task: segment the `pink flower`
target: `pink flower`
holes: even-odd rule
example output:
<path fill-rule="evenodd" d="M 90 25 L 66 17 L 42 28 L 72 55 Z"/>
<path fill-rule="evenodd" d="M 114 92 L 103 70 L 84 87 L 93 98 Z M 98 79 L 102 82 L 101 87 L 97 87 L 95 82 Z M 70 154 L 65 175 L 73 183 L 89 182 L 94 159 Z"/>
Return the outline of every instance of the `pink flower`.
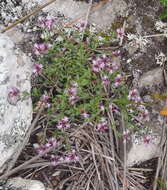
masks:
<path fill-rule="evenodd" d="M 14 87 L 13 87 L 9 89 L 9 96 L 12 97 L 16 96 L 20 96 L 20 92 L 18 88 Z"/>
<path fill-rule="evenodd" d="M 45 29 L 46 28 L 50 30 L 53 26 L 55 22 L 55 18 L 50 16 L 48 16 L 44 18 L 40 17 L 39 20 L 38 26 Z"/>
<path fill-rule="evenodd" d="M 69 122 L 69 118 L 67 117 L 65 117 L 60 120 L 58 122 L 57 128 L 60 129 L 67 129 L 71 127 Z"/>
<path fill-rule="evenodd" d="M 105 108 L 103 102 L 100 102 L 99 107 L 100 105 L 100 109 L 101 111 L 105 111 Z"/>
<path fill-rule="evenodd" d="M 103 56 L 102 58 L 98 58 L 92 61 L 93 65 L 92 63 L 92 68 L 94 72 L 99 72 L 105 68 L 106 60 L 107 59 Z"/>
<path fill-rule="evenodd" d="M 57 141 L 56 139 L 52 137 L 53 138 L 48 139 L 48 144 L 47 142 L 46 146 L 51 147 L 52 147 L 56 146 L 58 142 Z"/>
<path fill-rule="evenodd" d="M 119 28 L 116 30 L 118 38 L 121 38 L 125 35 L 124 30 L 123 28 Z"/>
<path fill-rule="evenodd" d="M 119 74 L 118 74 L 115 79 L 115 84 L 114 82 L 115 87 L 116 87 L 120 86 L 123 79 L 123 77 Z"/>
<path fill-rule="evenodd" d="M 33 144 L 35 145 L 33 145 L 37 153 L 43 156 L 47 156 L 47 154 L 43 153 L 49 148 L 45 145 Z"/>
<path fill-rule="evenodd" d="M 141 101 L 141 97 L 139 95 L 139 91 L 138 93 L 137 89 L 132 89 L 134 90 L 129 91 L 128 99 L 135 102 L 136 103 L 140 103 Z"/>
<path fill-rule="evenodd" d="M 150 144 L 152 140 L 151 136 L 144 136 L 143 138 L 143 142 L 146 144 Z"/>
<path fill-rule="evenodd" d="M 112 55 L 118 57 L 116 56 L 120 56 L 121 52 L 120 50 L 116 50 L 112 52 Z"/>
<path fill-rule="evenodd" d="M 43 65 L 41 64 L 34 64 L 33 67 L 33 74 L 37 75 L 38 74 L 40 73 L 43 67 Z"/>
<path fill-rule="evenodd" d="M 49 46 L 47 43 L 35 43 L 34 46 L 34 52 L 36 55 L 40 55 L 41 53 L 45 53 L 47 50 L 48 52 Z"/>
<path fill-rule="evenodd" d="M 79 161 L 79 157 L 76 155 L 76 151 L 74 150 L 71 151 L 73 152 L 68 153 L 65 158 L 65 161 L 68 162 L 78 162 Z"/>
<path fill-rule="evenodd" d="M 51 155 L 51 164 L 52 166 L 56 166 L 60 164 L 62 164 L 60 163 L 64 161 L 65 160 L 61 157 L 55 156 L 56 155 Z"/>
<path fill-rule="evenodd" d="M 17 103 L 20 99 L 20 92 L 18 88 L 14 87 L 10 88 L 9 90 L 7 99 L 10 104 L 14 105 L 18 104 Z"/>
<path fill-rule="evenodd" d="M 78 84 L 75 82 L 71 84 L 69 89 L 66 91 L 69 96 L 69 103 L 73 105 L 77 102 L 78 98 L 77 96 L 77 92 L 78 88 L 77 90 Z"/>
<path fill-rule="evenodd" d="M 43 105 L 47 108 L 48 108 L 52 105 L 48 102 L 49 100 L 49 96 L 47 94 L 43 94 L 41 97 L 40 102 L 44 104 Z"/>
<path fill-rule="evenodd" d="M 111 112 L 118 114 L 119 114 L 119 113 L 118 109 L 114 108 L 113 104 L 111 102 L 109 105 L 109 110 L 110 108 Z"/>
<path fill-rule="evenodd" d="M 76 23 L 76 27 L 79 31 L 83 31 L 85 27 L 85 21 L 80 21 L 77 25 Z"/>
<path fill-rule="evenodd" d="M 102 84 L 106 86 L 110 84 L 110 81 L 106 75 L 105 74 L 102 78 Z"/>
<path fill-rule="evenodd" d="M 102 132 L 106 132 L 104 131 L 108 130 L 109 127 L 108 126 L 107 120 L 104 118 L 100 119 L 102 120 L 97 124 L 97 131 Z"/>
<path fill-rule="evenodd" d="M 81 113 L 81 115 L 85 118 L 89 118 L 89 114 L 88 113 L 84 111 L 84 112 Z"/>
<path fill-rule="evenodd" d="M 130 140 L 130 131 L 128 130 L 124 131 L 123 132 L 123 141 L 125 144 L 127 140 Z"/>
<path fill-rule="evenodd" d="M 148 110 L 145 110 L 141 112 L 141 114 L 140 112 L 138 116 L 140 120 L 146 122 L 144 121 L 149 121 L 150 119 Z"/>

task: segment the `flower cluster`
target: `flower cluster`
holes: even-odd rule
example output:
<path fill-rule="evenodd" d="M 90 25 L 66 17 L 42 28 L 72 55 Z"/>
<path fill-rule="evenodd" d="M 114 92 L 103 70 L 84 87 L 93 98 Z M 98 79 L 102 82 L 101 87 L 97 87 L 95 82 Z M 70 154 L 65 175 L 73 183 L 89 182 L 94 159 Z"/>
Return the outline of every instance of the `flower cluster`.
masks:
<path fill-rule="evenodd" d="M 119 87 L 121 84 L 123 80 L 123 76 L 120 74 L 118 74 L 115 79 L 114 87 L 115 85 L 115 87 Z"/>
<path fill-rule="evenodd" d="M 144 105 L 139 105 L 138 108 L 139 112 L 140 111 L 138 116 L 139 120 L 143 121 L 146 122 L 144 121 L 149 121 L 150 119 L 148 110 L 146 109 Z"/>
<path fill-rule="evenodd" d="M 127 130 L 123 131 L 123 142 L 126 143 L 128 139 L 129 141 L 130 139 L 130 132 L 127 128 Z"/>
<path fill-rule="evenodd" d="M 139 112 L 138 116 L 139 120 L 143 121 L 146 122 L 144 121 L 148 121 L 150 120 L 149 113 L 145 106 L 143 105 L 141 103 L 143 103 L 142 102 L 141 97 L 140 97 L 138 92 L 137 89 L 132 89 L 134 90 L 129 91 L 128 99 L 132 101 L 136 104 L 138 104 L 139 102 L 141 105 L 137 105 L 137 108 Z"/>
<path fill-rule="evenodd" d="M 150 144 L 152 141 L 152 137 L 149 135 L 145 136 L 143 136 L 143 142 L 146 144 Z"/>
<path fill-rule="evenodd" d="M 64 156 L 59 156 L 51 155 L 51 165 L 54 166 L 55 166 L 65 163 L 78 162 L 79 161 L 79 157 L 77 155 L 75 150 L 72 150 L 72 151 L 68 153 Z"/>
<path fill-rule="evenodd" d="M 113 73 L 113 70 L 117 70 L 118 68 L 117 64 L 115 62 L 111 62 L 107 56 L 106 55 L 102 55 L 102 56 L 96 59 L 92 60 L 92 70 L 97 73 L 103 71 L 108 71 L 110 75 L 111 74 Z"/>
<path fill-rule="evenodd" d="M 102 75 L 102 83 L 104 86 L 108 86 L 110 84 L 110 80 L 109 80 L 108 76 L 104 75 L 103 77 Z"/>
<path fill-rule="evenodd" d="M 121 55 L 121 51 L 120 50 L 116 50 L 112 52 L 112 55 L 116 57 Z"/>
<path fill-rule="evenodd" d="M 60 129 L 66 129 L 70 128 L 70 125 L 69 118 L 65 116 L 65 117 L 58 121 L 58 123 L 57 128 Z"/>
<path fill-rule="evenodd" d="M 34 53 L 37 55 L 41 55 L 39 54 L 46 53 L 47 52 L 49 48 L 49 44 L 45 43 L 35 43 L 34 46 Z"/>
<path fill-rule="evenodd" d="M 115 31 L 117 32 L 117 37 L 120 38 L 121 38 L 125 35 L 124 30 L 123 28 L 119 28 Z"/>
<path fill-rule="evenodd" d="M 75 27 L 81 32 L 84 30 L 85 26 L 85 21 L 81 21 L 77 24 L 76 25 Z"/>
<path fill-rule="evenodd" d="M 67 91 L 66 91 L 69 97 L 69 103 L 73 105 L 75 104 L 78 99 L 77 92 L 78 88 L 78 84 L 75 82 L 73 83 L 72 83 Z"/>
<path fill-rule="evenodd" d="M 47 150 L 48 150 L 48 148 L 54 147 L 58 145 L 58 143 L 56 139 L 52 137 L 53 138 L 48 139 L 48 142 L 46 144 L 38 145 L 40 144 L 35 144 L 33 145 L 37 153 L 41 155 L 46 157 L 47 155 L 48 157 L 48 154 L 44 152 Z"/>
<path fill-rule="evenodd" d="M 38 75 L 41 71 L 43 69 L 43 65 L 41 64 L 34 64 L 33 67 L 33 71 L 32 71 L 34 75 Z"/>
<path fill-rule="evenodd" d="M 41 28 L 45 29 L 49 29 L 50 30 L 53 26 L 54 25 L 56 20 L 55 19 L 55 18 L 51 16 L 46 16 L 48 17 L 40 17 L 38 21 L 38 26 Z"/>
<path fill-rule="evenodd" d="M 89 114 L 87 112 L 83 111 L 82 110 L 81 115 L 83 118 L 89 118 Z"/>
<path fill-rule="evenodd" d="M 102 132 L 106 132 L 104 131 L 108 130 L 109 127 L 108 124 L 107 120 L 104 118 L 103 117 L 97 125 L 97 131 Z"/>
<path fill-rule="evenodd" d="M 46 153 L 46 152 L 49 148 L 58 146 L 59 142 L 58 144 L 58 141 L 54 138 L 53 137 L 49 139 L 47 143 L 43 145 L 35 144 L 33 145 L 37 153 L 42 156 L 48 159 L 50 159 L 51 163 L 52 166 L 56 166 L 64 163 L 68 163 L 75 162 L 79 161 L 79 157 L 77 155 L 75 150 L 72 150 L 72 151 L 65 154 L 65 156 L 57 156 L 53 154 Z"/>
<path fill-rule="evenodd" d="M 8 96 L 7 98 L 9 103 L 13 105 L 16 105 L 17 103 L 20 99 L 20 90 L 18 88 L 14 87 L 13 87 L 9 89 Z"/>
<path fill-rule="evenodd" d="M 114 113 L 119 114 L 119 110 L 118 109 L 114 107 L 113 103 L 110 103 L 109 106 L 110 111 Z"/>
<path fill-rule="evenodd" d="M 47 94 L 43 94 L 41 97 L 40 102 L 45 106 L 43 107 L 48 108 L 52 105 L 48 102 L 49 100 L 49 96 Z"/>
<path fill-rule="evenodd" d="M 140 98 L 139 93 L 137 89 L 134 89 L 129 91 L 128 99 L 135 102 L 136 103 L 141 103 L 141 96 Z"/>

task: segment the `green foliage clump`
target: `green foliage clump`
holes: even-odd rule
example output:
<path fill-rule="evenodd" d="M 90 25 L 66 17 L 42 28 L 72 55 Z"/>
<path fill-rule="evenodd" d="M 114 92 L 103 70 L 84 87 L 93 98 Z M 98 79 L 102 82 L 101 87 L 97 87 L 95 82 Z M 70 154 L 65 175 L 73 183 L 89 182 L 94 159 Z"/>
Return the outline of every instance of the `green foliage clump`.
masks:
<path fill-rule="evenodd" d="M 160 18 L 165 19 L 167 18 L 167 0 L 160 0 L 161 3 L 165 6 L 165 10 L 163 12 L 160 16 Z"/>

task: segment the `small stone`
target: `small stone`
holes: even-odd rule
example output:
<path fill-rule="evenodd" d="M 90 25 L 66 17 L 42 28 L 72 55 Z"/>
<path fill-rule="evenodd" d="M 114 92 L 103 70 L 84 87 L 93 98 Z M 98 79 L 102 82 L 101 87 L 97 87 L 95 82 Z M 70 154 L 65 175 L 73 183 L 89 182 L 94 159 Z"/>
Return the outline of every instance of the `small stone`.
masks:
<path fill-rule="evenodd" d="M 16 189 L 23 190 L 45 190 L 45 188 L 42 182 L 38 181 L 39 180 L 34 180 L 24 179 L 20 177 L 15 177 L 17 178 L 12 178 L 8 180 L 6 186 L 12 187 L 13 190 L 18 190 Z"/>

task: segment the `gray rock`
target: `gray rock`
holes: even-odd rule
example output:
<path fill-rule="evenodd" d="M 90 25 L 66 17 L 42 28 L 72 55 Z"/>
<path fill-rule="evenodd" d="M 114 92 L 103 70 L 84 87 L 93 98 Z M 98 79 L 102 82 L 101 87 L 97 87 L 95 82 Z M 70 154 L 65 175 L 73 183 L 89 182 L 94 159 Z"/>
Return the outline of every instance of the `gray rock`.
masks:
<path fill-rule="evenodd" d="M 159 156 L 160 153 L 159 140 L 158 138 L 157 143 L 153 143 L 146 145 L 148 144 L 141 143 L 137 144 L 133 144 L 133 145 L 129 152 L 128 151 L 127 160 L 127 166 L 130 166 L 128 167 L 135 165 L 135 164 L 139 164 L 143 162 Z"/>
<path fill-rule="evenodd" d="M 163 72 L 161 68 L 157 68 L 152 70 L 151 70 L 143 74 L 139 80 L 138 85 L 139 88 L 141 89 L 145 88 L 149 90 L 151 92 L 157 92 L 157 87 L 159 88 L 163 86 L 163 80 L 164 80 L 163 76 Z"/>
<path fill-rule="evenodd" d="M 127 5 L 125 1 L 123 0 L 114 0 L 110 1 L 104 5 L 98 8 L 93 12 L 91 12 L 91 14 L 89 18 L 89 22 L 92 23 L 94 23 L 98 29 L 104 29 L 111 26 L 112 22 L 113 23 L 117 16 L 125 16 L 127 8 Z M 86 14 L 88 10 L 89 4 L 84 2 L 78 2 L 71 0 L 57 0 L 57 1 L 44 9 L 45 12 L 49 12 L 49 14 L 54 15 L 58 13 L 56 12 L 59 12 L 68 18 L 75 19 L 79 17 L 84 14 Z M 27 0 L 23 0 L 23 3 L 28 4 L 26 3 L 33 4 L 31 3 L 36 2 L 40 5 L 44 4 L 43 3 L 43 0 L 37 0 L 31 1 Z"/>
<path fill-rule="evenodd" d="M 24 92 L 29 93 L 31 88 L 30 81 L 32 70 L 32 63 L 30 59 L 24 54 L 20 51 L 15 49 L 14 43 L 12 41 L 8 36 L 4 34 L 0 34 L 0 89 L 1 93 L 0 100 L 0 156 L 1 154 L 0 161 L 0 169 L 4 168 L 5 163 L 14 157 L 16 151 L 22 142 L 24 138 L 25 134 L 30 126 L 32 118 L 32 106 L 31 99 L 24 96 Z"/>
<path fill-rule="evenodd" d="M 15 177 L 17 178 L 12 178 L 8 180 L 6 186 L 12 187 L 13 190 L 18 190 L 16 189 L 23 190 L 45 190 L 45 188 L 42 182 L 38 181 L 39 180 L 34 180 L 24 179 L 20 177 Z"/>

